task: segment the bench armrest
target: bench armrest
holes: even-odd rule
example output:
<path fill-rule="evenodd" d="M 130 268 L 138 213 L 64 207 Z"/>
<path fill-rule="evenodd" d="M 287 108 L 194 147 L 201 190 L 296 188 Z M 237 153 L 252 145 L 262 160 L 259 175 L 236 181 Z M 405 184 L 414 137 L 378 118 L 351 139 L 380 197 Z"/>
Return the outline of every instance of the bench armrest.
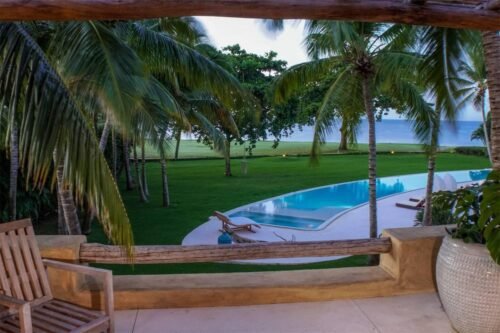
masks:
<path fill-rule="evenodd" d="M 43 259 L 43 264 L 47 267 L 88 275 L 93 277 L 98 278 L 103 282 L 104 300 L 104 307 L 105 313 L 109 316 L 111 321 L 113 320 L 114 305 L 113 282 L 112 271 L 103 269 L 95 268 L 87 266 L 72 264 L 53 260 Z"/>
<path fill-rule="evenodd" d="M 4 306 L 8 308 L 8 314 L 18 314 L 20 323 L 21 333 L 32 333 L 33 331 L 32 327 L 31 314 L 31 307 L 29 302 L 12 297 L 6 295 L 0 294 L 0 305 Z"/>

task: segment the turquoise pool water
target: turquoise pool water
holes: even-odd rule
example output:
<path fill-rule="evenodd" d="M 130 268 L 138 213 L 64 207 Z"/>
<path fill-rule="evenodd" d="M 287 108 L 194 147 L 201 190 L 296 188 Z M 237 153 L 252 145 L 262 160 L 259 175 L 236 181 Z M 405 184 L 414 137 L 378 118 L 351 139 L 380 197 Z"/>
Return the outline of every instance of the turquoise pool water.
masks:
<path fill-rule="evenodd" d="M 258 223 L 275 226 L 311 230 L 319 229 L 325 223 L 329 221 L 338 214 L 354 207 L 368 202 L 368 180 L 360 180 L 351 182 L 331 185 L 287 194 L 241 207 L 228 212 L 231 217 L 242 216 L 250 218 Z M 427 173 L 377 178 L 377 199 L 387 196 L 423 188 L 426 186 Z M 436 174 L 443 176 L 447 173 L 451 174 L 458 182 L 480 181 L 486 178 L 490 170 L 470 170 L 466 171 L 441 172 Z"/>

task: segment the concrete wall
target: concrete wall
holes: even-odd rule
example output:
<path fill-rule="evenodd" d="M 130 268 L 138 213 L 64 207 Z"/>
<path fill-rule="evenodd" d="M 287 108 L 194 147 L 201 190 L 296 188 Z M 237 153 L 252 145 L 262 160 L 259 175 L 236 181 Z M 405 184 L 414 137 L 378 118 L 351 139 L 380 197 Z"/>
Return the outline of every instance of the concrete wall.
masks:
<path fill-rule="evenodd" d="M 122 309 L 244 305 L 333 300 L 397 295 L 432 291 L 436 289 L 435 278 L 435 261 L 445 231 L 443 227 L 421 227 L 415 228 L 387 229 L 382 233 L 386 237 L 390 237 L 393 245 L 390 253 L 381 255 L 380 265 L 373 267 L 343 268 L 334 269 L 273 272 L 155 275 L 114 276 L 115 308 Z M 61 272 L 49 271 L 55 296 L 80 304 L 97 308 L 103 303 L 98 291 L 89 292 L 88 290 L 98 290 L 99 285 L 96 281 Z M 84 236 L 38 236 L 43 257 L 68 261 L 78 261 L 79 245 L 86 240 Z"/>

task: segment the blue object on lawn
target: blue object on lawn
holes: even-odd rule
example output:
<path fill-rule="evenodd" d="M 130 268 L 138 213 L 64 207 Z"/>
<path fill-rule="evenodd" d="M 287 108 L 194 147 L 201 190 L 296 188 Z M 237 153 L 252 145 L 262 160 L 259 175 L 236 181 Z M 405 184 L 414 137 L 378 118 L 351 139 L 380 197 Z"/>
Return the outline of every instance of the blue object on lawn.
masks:
<path fill-rule="evenodd" d="M 229 233 L 225 232 L 223 232 L 218 238 L 218 244 L 232 244 L 232 238 Z"/>

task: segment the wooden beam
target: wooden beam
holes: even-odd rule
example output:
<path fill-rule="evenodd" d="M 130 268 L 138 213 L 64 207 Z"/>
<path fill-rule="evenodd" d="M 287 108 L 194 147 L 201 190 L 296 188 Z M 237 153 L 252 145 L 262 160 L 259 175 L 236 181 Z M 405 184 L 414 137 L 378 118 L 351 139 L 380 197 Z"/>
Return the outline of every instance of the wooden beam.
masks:
<path fill-rule="evenodd" d="M 254 243 L 227 245 L 210 245 L 188 246 L 166 245 L 134 246 L 134 264 L 190 263 L 201 262 L 213 262 L 235 260 L 278 258 L 313 257 L 321 257 L 347 255 L 361 255 L 386 253 L 391 250 L 391 242 L 389 238 L 368 239 L 333 241 L 305 242 Z M 90 263 L 102 263 L 125 264 L 130 263 L 124 250 L 117 246 L 90 243 L 80 245 L 80 261 Z"/>
<path fill-rule="evenodd" d="M 405 3 L 417 5 L 424 5 L 426 2 L 426 0 L 404 0 Z"/>
<path fill-rule="evenodd" d="M 313 19 L 352 20 L 379 22 L 390 22 L 458 28 L 472 28 L 486 30 L 500 30 L 500 13 L 482 8 L 475 9 L 474 6 L 451 3 L 439 3 L 433 2 L 423 5 L 407 4 L 400 0 L 241 0 L 0 0 L 0 20 L 42 20 L 135 19 L 172 16 L 220 16 L 254 18 Z"/>
<path fill-rule="evenodd" d="M 500 10 L 500 0 L 490 0 L 486 3 L 485 7 L 486 9 L 491 10 Z"/>

